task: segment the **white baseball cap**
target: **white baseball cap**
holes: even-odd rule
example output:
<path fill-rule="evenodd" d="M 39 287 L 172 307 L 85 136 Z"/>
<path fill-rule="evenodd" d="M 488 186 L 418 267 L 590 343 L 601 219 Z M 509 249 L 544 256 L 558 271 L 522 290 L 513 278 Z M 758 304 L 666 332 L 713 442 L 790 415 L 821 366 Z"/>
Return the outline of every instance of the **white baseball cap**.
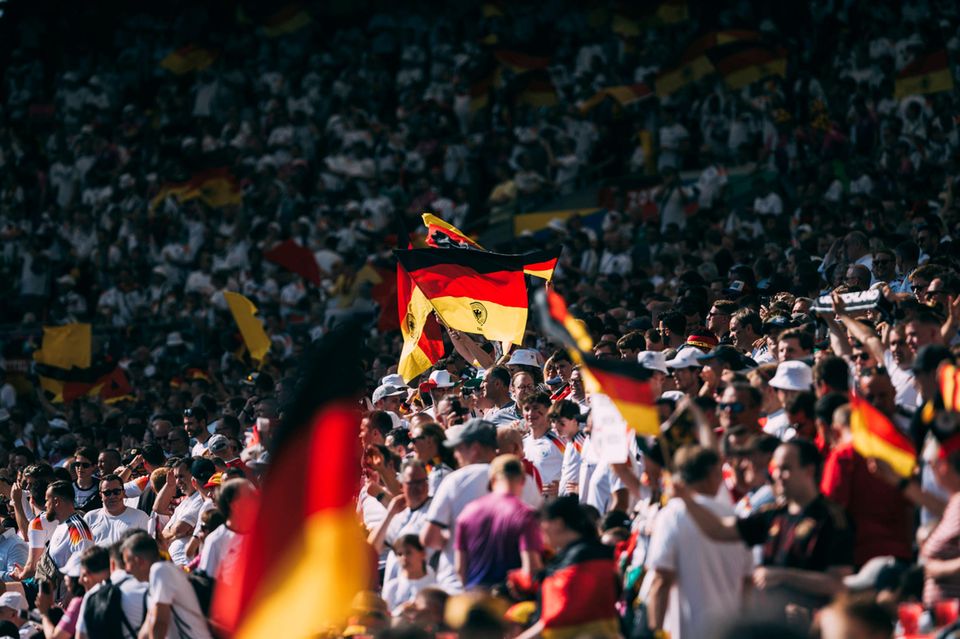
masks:
<path fill-rule="evenodd" d="M 518 349 L 511 354 L 511 358 L 506 365 L 511 366 L 515 365 L 522 366 L 540 367 L 539 354 L 536 350 L 530 349 Z"/>
<path fill-rule="evenodd" d="M 813 385 L 813 379 L 812 368 L 804 362 L 795 360 L 779 363 L 776 373 L 769 383 L 770 387 L 783 390 L 794 391 L 808 391 L 812 389 Z"/>
<path fill-rule="evenodd" d="M 703 364 L 697 358 L 704 353 L 695 347 L 688 347 L 679 350 L 674 358 L 665 362 L 665 365 L 669 368 L 677 369 L 688 368 L 702 368 Z"/>
<path fill-rule="evenodd" d="M 10 608 L 16 610 L 27 610 L 27 606 L 24 597 L 20 592 L 12 591 L 8 592 L 4 592 L 0 597 L 0 607 Z M 78 557 L 77 565 L 79 568 L 79 555 L 74 555 Z"/>
<path fill-rule="evenodd" d="M 428 382 L 433 384 L 437 388 L 449 388 L 457 385 L 457 381 L 447 370 L 435 370 L 429 375 Z"/>
<path fill-rule="evenodd" d="M 646 369 L 660 372 L 664 374 L 668 374 L 667 362 L 663 353 L 659 351 L 640 351 L 637 356 L 638 362 Z"/>

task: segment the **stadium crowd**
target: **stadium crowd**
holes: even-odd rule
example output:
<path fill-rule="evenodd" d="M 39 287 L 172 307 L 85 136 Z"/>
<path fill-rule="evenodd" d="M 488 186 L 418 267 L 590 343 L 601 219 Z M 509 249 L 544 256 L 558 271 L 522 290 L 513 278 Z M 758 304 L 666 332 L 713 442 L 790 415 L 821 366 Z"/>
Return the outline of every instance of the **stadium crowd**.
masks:
<path fill-rule="evenodd" d="M 960 149 L 954 68 L 943 91 L 898 94 L 896 79 L 931 51 L 960 54 L 960 14 L 948 1 L 668 4 L 656 20 L 557 2 L 533 5 L 393 6 L 321 21 L 315 6 L 270 17 L 242 5 L 175 3 L 169 14 L 120 10 L 105 23 L 92 3 L 76 3 L 58 15 L 16 14 L 16 38 L 5 39 L 0 129 L 0 332 L 4 362 L 0 378 L 0 637 L 208 637 L 212 584 L 230 581 L 258 487 L 270 467 L 270 440 L 297 385 L 295 364 L 308 345 L 348 319 L 365 322 L 362 481 L 356 514 L 379 561 L 378 589 L 358 593 L 344 636 L 599 636 L 672 637 L 820 636 L 825 639 L 954 633 L 960 611 L 960 454 L 953 399 L 943 395 L 938 375 L 960 355 L 960 272 L 953 237 L 960 229 L 955 193 Z M 617 189 L 597 224 L 574 215 L 494 248 L 506 252 L 563 247 L 550 284 L 590 336 L 594 357 L 642 365 L 665 436 L 629 436 L 625 463 L 612 462 L 591 437 L 595 409 L 576 358 L 531 318 L 523 344 L 511 349 L 445 329 L 445 356 L 415 381 L 396 374 L 403 336 L 377 324 L 396 311 L 375 292 L 393 266 L 397 218 L 410 226 L 426 210 L 471 233 L 500 215 L 527 212 L 630 172 L 658 183 L 646 205 Z M 786 69 L 732 90 L 729 79 L 713 73 L 659 96 L 657 80 L 703 34 L 737 28 L 785 48 Z M 42 328 L 92 323 L 92 368 L 121 369 L 126 392 L 108 398 L 97 385 L 64 403 L 31 358 L 44 344 Z M 853 441 L 868 409 L 914 447 L 918 467 L 905 477 L 888 454 L 864 457 Z M 262 363 L 250 358 L 226 300 L 231 291 L 254 302 L 271 344 Z M 320 275 L 314 281 L 268 257 L 289 239 L 306 248 Z M 551 97 L 536 103 L 522 80 L 531 59 L 545 59 Z M 642 86 L 636 102 L 592 101 L 607 87 Z M 734 167 L 749 167 L 751 196 L 734 197 L 727 177 Z M 526 48 L 530 55 L 497 58 L 490 51 Z"/>

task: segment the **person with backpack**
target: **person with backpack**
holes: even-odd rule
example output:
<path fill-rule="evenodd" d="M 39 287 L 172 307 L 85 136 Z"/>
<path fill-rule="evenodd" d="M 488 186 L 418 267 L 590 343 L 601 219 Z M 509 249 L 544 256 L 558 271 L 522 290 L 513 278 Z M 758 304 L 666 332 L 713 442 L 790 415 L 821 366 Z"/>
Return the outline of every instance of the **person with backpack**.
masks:
<path fill-rule="evenodd" d="M 140 581 L 149 583 L 147 620 L 143 629 L 149 637 L 166 637 L 170 639 L 213 639 L 198 594 L 198 587 L 183 570 L 171 562 L 162 560 L 157 542 L 145 533 L 137 533 L 126 540 L 122 547 L 123 560 L 127 572 Z"/>
<path fill-rule="evenodd" d="M 121 533 L 120 539 L 109 547 L 109 577 L 85 596 L 80 610 L 76 628 L 76 639 L 136 639 L 140 628 L 145 620 L 148 607 L 148 584 L 140 581 L 127 573 L 124 569 L 122 546 L 127 539 L 143 532 L 137 529 L 129 529 Z"/>

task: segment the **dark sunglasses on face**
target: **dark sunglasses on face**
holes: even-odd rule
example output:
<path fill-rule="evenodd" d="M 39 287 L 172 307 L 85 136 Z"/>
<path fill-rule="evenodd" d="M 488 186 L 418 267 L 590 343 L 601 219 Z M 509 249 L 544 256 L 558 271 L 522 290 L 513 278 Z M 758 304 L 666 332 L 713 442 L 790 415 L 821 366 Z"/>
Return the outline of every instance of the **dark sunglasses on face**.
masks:
<path fill-rule="evenodd" d="M 190 408 L 188 408 L 183 411 L 183 416 L 186 417 L 190 418 L 194 417 L 193 410 Z"/>
<path fill-rule="evenodd" d="M 720 411 L 728 410 L 735 414 L 743 412 L 745 408 L 742 402 L 732 402 L 730 403 L 717 403 L 717 410 Z"/>
<path fill-rule="evenodd" d="M 71 465 L 75 469 L 85 469 L 90 468 L 94 465 L 88 462 L 75 462 Z"/>
<path fill-rule="evenodd" d="M 113 489 L 103 490 L 102 489 L 101 494 L 105 497 L 114 496 L 118 496 L 124 494 L 124 490 L 120 488 Z"/>
<path fill-rule="evenodd" d="M 859 361 L 864 362 L 869 361 L 871 356 L 867 353 L 863 352 L 858 354 L 854 354 L 852 357 L 855 361 Z"/>

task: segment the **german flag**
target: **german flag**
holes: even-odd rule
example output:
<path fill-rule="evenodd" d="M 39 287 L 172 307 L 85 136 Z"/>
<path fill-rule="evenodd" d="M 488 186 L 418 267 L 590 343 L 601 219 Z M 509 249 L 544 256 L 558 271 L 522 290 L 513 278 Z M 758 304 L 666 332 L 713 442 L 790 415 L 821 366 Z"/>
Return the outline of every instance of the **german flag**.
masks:
<path fill-rule="evenodd" d="M 443 250 L 427 249 L 395 251 L 398 260 L 447 326 L 462 332 L 480 334 L 492 341 L 508 341 L 520 345 L 525 330 L 528 310 L 527 290 L 524 278 L 525 256 L 506 255 L 468 249 L 452 248 Z"/>
<path fill-rule="evenodd" d="M 614 360 L 602 360 L 586 354 L 581 354 L 581 371 L 585 388 L 589 393 L 604 394 L 610 398 L 627 424 L 639 434 L 656 436 L 660 435 L 660 421 L 652 391 L 648 382 L 650 373 L 636 362 L 618 359 Z"/>
<path fill-rule="evenodd" d="M 195 199 L 199 199 L 212 208 L 220 208 L 228 206 L 242 204 L 243 192 L 236 178 L 225 168 L 214 168 L 197 173 L 189 180 L 185 182 L 167 184 L 150 200 L 149 209 L 152 213 L 167 197 L 174 197 L 181 203 Z"/>
<path fill-rule="evenodd" d="M 877 458 L 887 463 L 900 477 L 911 477 L 916 466 L 916 450 L 911 442 L 887 417 L 861 397 L 851 394 L 851 413 L 850 422 L 854 449 L 865 458 Z"/>
<path fill-rule="evenodd" d="M 716 72 L 716 67 L 707 53 L 723 46 L 739 43 L 760 42 L 761 37 L 759 32 L 747 30 L 725 30 L 706 33 L 698 38 L 686 48 L 677 64 L 659 74 L 656 80 L 656 94 L 661 97 L 666 97 L 686 86 Z"/>
<path fill-rule="evenodd" d="M 256 316 L 257 308 L 249 299 L 239 293 L 225 292 L 224 296 L 229 309 L 240 332 L 244 343 L 252 359 L 259 363 L 263 361 L 270 349 L 271 342 L 265 331 L 261 322 Z"/>
<path fill-rule="evenodd" d="M 263 20 L 262 26 L 264 35 L 271 38 L 278 37 L 296 32 L 306 27 L 312 22 L 312 18 L 305 8 L 300 3 L 294 3 L 286 6 Z"/>
<path fill-rule="evenodd" d="M 546 69 L 550 63 L 550 57 L 528 55 L 528 54 L 518 51 L 503 49 L 498 49 L 492 53 L 499 63 L 512 70 L 515 74 L 520 74 L 542 69 Z"/>
<path fill-rule="evenodd" d="M 942 401 L 944 409 L 953 412 L 960 412 L 960 370 L 955 365 L 949 364 L 943 364 L 938 371 L 938 378 Z"/>
<path fill-rule="evenodd" d="M 539 594 L 539 618 L 544 627 L 542 635 L 546 639 L 572 639 L 583 636 L 598 637 L 619 637 L 620 631 L 617 604 L 620 592 L 613 547 L 605 546 L 594 540 L 580 540 L 561 550 L 558 556 L 546 567 Z"/>
<path fill-rule="evenodd" d="M 782 77 L 786 76 L 787 61 L 785 49 L 772 49 L 750 45 L 733 45 L 729 47 L 723 47 L 713 50 L 710 55 L 719 74 L 724 77 L 724 82 L 732 89 L 737 90 L 774 75 Z"/>
<path fill-rule="evenodd" d="M 422 213 L 422 220 L 427 229 L 427 245 L 433 248 L 466 248 L 471 247 L 475 249 L 484 250 L 477 242 L 455 227 L 432 213 Z"/>
<path fill-rule="evenodd" d="M 954 86 L 947 51 L 943 49 L 918 58 L 906 66 L 899 72 L 895 81 L 895 98 L 899 100 L 910 95 L 917 95 L 928 94 L 952 90 Z"/>
<path fill-rule="evenodd" d="M 647 85 L 640 83 L 641 84 L 623 85 L 608 87 L 604 88 L 597 92 L 580 106 L 580 111 L 584 113 L 588 112 L 609 98 L 615 100 L 622 108 L 638 102 L 644 100 L 653 94 Z"/>
<path fill-rule="evenodd" d="M 427 245 L 433 248 L 472 248 L 478 250 L 485 250 L 482 246 L 456 227 L 430 213 L 423 213 L 422 218 L 423 222 L 427 229 Z M 552 279 L 553 272 L 559 259 L 560 249 L 552 251 L 537 251 L 523 255 L 528 261 L 523 269 L 525 274 L 544 279 L 548 281 Z"/>
<path fill-rule="evenodd" d="M 583 324 L 571 315 L 562 296 L 552 291 L 537 293 L 536 299 L 545 332 L 564 344 L 575 363 L 580 364 L 585 388 L 590 393 L 608 395 L 628 425 L 640 434 L 660 435 L 660 422 L 651 388 L 648 382 L 650 373 L 637 363 L 623 360 L 600 360 L 585 352 L 591 348 L 592 342 Z"/>
<path fill-rule="evenodd" d="M 272 463 L 266 476 L 250 533 L 242 537 L 236 569 L 232 575 L 221 575 L 214 589 L 211 614 L 214 624 L 234 639 L 261 639 L 265 637 L 312 637 L 342 630 L 356 593 L 369 587 L 371 579 L 370 554 L 354 512 L 359 489 L 361 449 L 358 436 L 360 417 L 356 405 L 363 379 L 359 328 L 333 331 L 304 355 L 303 383 L 274 438 Z"/>
<path fill-rule="evenodd" d="M 398 372 L 407 383 L 433 366 L 444 354 L 444 346 L 439 323 L 433 312 L 433 307 L 398 260 L 396 278 L 396 285 L 399 325 L 404 341 L 398 365 Z M 398 245 L 409 250 L 412 243 L 399 215 L 397 219 L 398 233 Z"/>
<path fill-rule="evenodd" d="M 519 80 L 523 84 L 516 98 L 516 103 L 538 108 L 547 108 L 556 106 L 560 101 L 555 87 L 549 73 L 545 69 L 524 74 Z"/>
<path fill-rule="evenodd" d="M 181 75 L 209 68 L 217 58 L 218 52 L 212 49 L 196 46 L 191 44 L 175 50 L 170 53 L 160 61 L 159 66 L 164 69 L 176 75 Z"/>
<path fill-rule="evenodd" d="M 292 239 L 287 239 L 263 253 L 265 259 L 301 276 L 304 280 L 318 286 L 322 283 L 320 269 L 313 252 L 302 246 Z"/>

